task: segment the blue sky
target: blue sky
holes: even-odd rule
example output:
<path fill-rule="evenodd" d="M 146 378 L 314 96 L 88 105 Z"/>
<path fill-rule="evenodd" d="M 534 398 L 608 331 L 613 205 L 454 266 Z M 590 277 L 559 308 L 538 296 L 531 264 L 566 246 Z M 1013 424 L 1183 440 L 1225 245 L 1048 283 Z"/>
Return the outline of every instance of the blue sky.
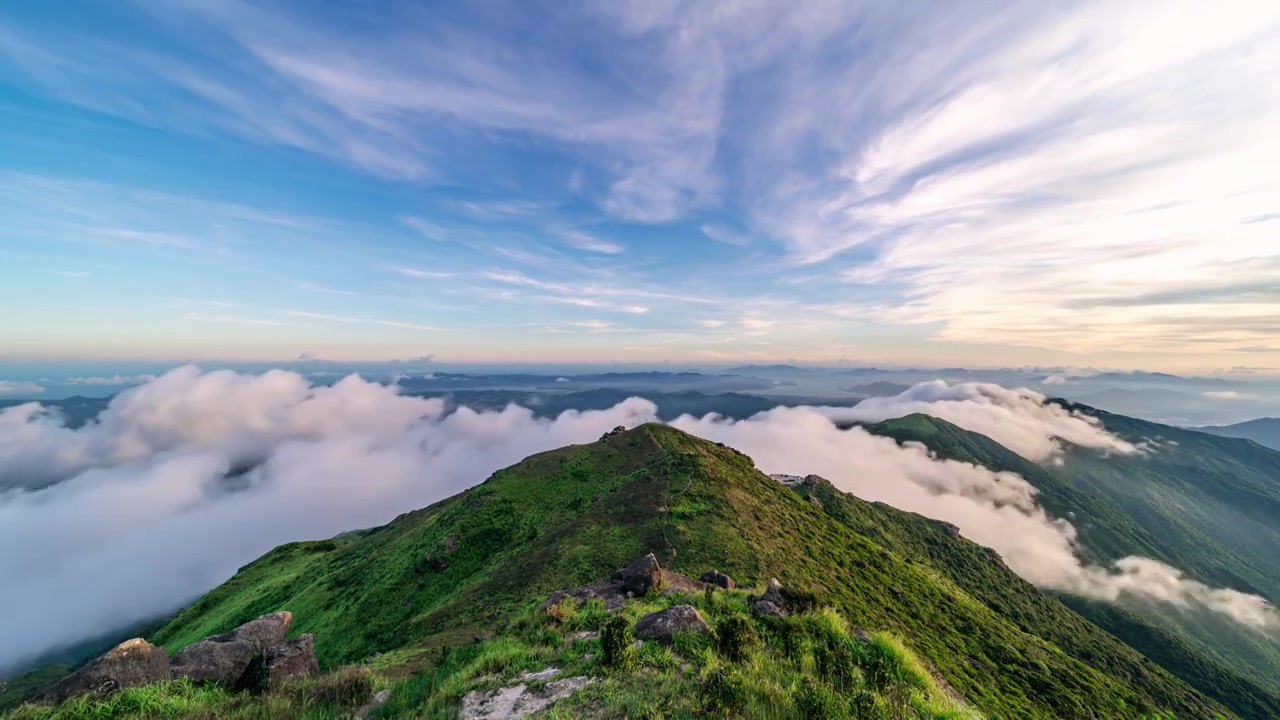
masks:
<path fill-rule="evenodd" d="M 393 359 L 432 355 L 452 361 L 857 361 L 927 365 L 1034 363 L 1170 369 L 1280 366 L 1280 42 L 1280 9 L 1267 2 L 1025 3 L 618 3 L 243 2 L 239 0 L 5 3 L 0 15 L 0 357 L 14 359 Z"/>

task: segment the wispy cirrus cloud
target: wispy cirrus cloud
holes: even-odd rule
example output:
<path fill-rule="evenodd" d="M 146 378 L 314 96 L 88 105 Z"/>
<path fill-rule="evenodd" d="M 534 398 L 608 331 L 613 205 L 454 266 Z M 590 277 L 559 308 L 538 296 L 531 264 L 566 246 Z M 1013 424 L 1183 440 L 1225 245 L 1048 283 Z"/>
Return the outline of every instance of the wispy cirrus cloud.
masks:
<path fill-rule="evenodd" d="M 388 271 L 423 280 L 404 269 L 455 274 L 448 289 L 421 282 L 412 292 L 467 292 L 506 307 L 529 302 L 576 311 L 695 318 L 696 304 L 734 308 L 731 315 L 816 354 L 835 339 L 874 324 L 917 353 L 922 344 L 985 355 L 976 345 L 1035 355 L 1046 364 L 1063 351 L 1073 364 L 1141 354 L 1183 363 L 1189 356 L 1223 358 L 1222 365 L 1280 351 L 1280 245 L 1271 240 L 1280 203 L 1280 12 L 1269 3 L 571 5 L 513 2 L 497 13 L 389 2 L 376 15 L 337 8 L 303 13 L 295 5 L 267 2 L 178 3 L 162 0 L 118 8 L 120 25 L 55 31 L 23 10 L 0 30 L 0 63 L 26 91 L 163 131 L 165 138 L 239 149 L 247 141 L 287 170 L 261 179 L 280 207 L 316 207 L 360 217 L 359 223 L 224 203 L 191 204 L 173 221 L 174 196 L 96 187 L 92 204 L 66 183 L 25 176 L 12 200 L 48 210 L 32 241 L 53 233 L 170 261 L 268 248 L 317 270 L 305 282 L 366 297 L 380 292 L 390 308 L 408 284 L 378 285 Z M 531 42 L 521 30 L 534 18 L 558 28 L 555 42 Z M 343 176 L 330 187 L 292 182 L 315 175 L 317 157 Z M 482 276 L 493 266 L 511 267 L 544 286 Z M 378 281 L 349 272 L 364 261 Z"/>

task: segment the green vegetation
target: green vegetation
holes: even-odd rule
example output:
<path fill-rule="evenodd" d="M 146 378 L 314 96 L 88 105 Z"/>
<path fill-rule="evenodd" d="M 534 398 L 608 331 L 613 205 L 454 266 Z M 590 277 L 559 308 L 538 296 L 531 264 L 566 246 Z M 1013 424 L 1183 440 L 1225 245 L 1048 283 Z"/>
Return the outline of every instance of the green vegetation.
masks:
<path fill-rule="evenodd" d="M 590 612 L 562 617 L 529 608 L 503 637 L 450 651 L 433 667 L 393 686 L 387 703 L 369 713 L 371 718 L 455 717 L 462 695 L 471 690 L 489 690 L 513 684 L 523 672 L 560 667 L 559 678 L 585 674 L 594 680 L 581 691 L 551 708 L 548 718 L 696 717 L 921 719 L 982 718 L 946 691 L 901 640 L 884 633 L 858 635 L 834 610 L 816 610 L 780 621 L 752 619 L 746 612 L 753 596 L 741 590 L 714 594 L 647 598 L 629 602 L 619 614 L 606 617 Z M 671 647 L 646 642 L 637 651 L 627 641 L 625 669 L 609 661 L 610 627 L 628 628 L 643 614 L 682 602 L 691 602 L 717 627 L 748 628 L 754 642 L 745 654 L 731 659 L 719 651 L 725 647 L 723 636 L 683 635 Z M 583 630 L 599 630 L 600 639 L 582 639 Z"/>
<path fill-rule="evenodd" d="M 182 718 L 186 720 L 219 720 L 226 718 L 249 720 L 275 720 L 279 718 L 298 718 L 304 720 L 321 720 L 348 715 L 366 702 L 370 695 L 372 684 L 368 673 L 351 670 L 334 673 L 313 681 L 298 681 L 278 691 L 259 696 L 230 692 L 218 686 L 197 686 L 184 679 L 125 689 L 104 700 L 96 700 L 89 696 L 81 696 L 54 707 L 39 705 L 25 705 L 3 716 L 7 720 L 111 720 L 167 718 Z"/>
<path fill-rule="evenodd" d="M 869 430 L 898 440 L 923 442 L 940 456 L 1022 474 L 1038 489 L 1040 502 L 1056 517 L 1071 517 L 1090 560 L 1104 562 L 1135 554 L 1162 560 L 1212 584 L 1280 599 L 1280 484 L 1280 454 L 1244 440 L 1217 437 L 1102 412 L 1078 405 L 1072 408 L 1098 416 L 1108 430 L 1136 444 L 1149 443 L 1154 449 L 1142 455 L 1107 455 L 1085 448 L 1072 448 L 1062 466 L 1032 464 L 989 438 L 926 415 L 914 415 L 869 426 Z M 1243 627 L 1212 612 L 1152 606 L 1131 601 L 1123 614 L 1094 608 L 1086 616 L 1113 634 L 1127 640 L 1188 683 L 1251 717 L 1280 717 L 1280 645 L 1275 638 Z M 963 585 L 967 575 L 941 558 L 936 567 Z M 1262 699 L 1269 712 L 1249 711 L 1251 697 Z M 1066 597 L 1071 607 L 1083 610 L 1088 604 Z"/>
<path fill-rule="evenodd" d="M 694 717 L 1049 718 L 1250 717 L 1279 717 L 1277 697 L 1183 641 L 1140 621 L 1119 635 L 1151 652 L 1152 660 L 1007 570 L 996 554 L 959 537 L 946 525 L 846 495 L 820 480 L 789 489 L 762 474 L 740 453 L 660 425 L 648 425 L 591 443 L 536 455 L 443 502 L 401 516 L 384 527 L 274 549 L 173 619 L 150 638 L 170 651 L 268 612 L 290 609 L 294 633 L 313 632 L 323 670 L 360 662 L 372 668 L 374 686 L 390 688 L 390 698 L 369 717 L 454 717 L 465 692 L 494 690 L 527 672 L 559 667 L 558 677 L 588 676 L 592 684 L 552 707 L 551 717 Z M 55 709 L 26 706 L 11 718 L 157 717 L 329 717 L 357 701 L 330 686 L 341 673 L 260 698 L 172 682 L 120 693 L 104 704 L 79 701 Z M 785 621 L 757 620 L 748 614 L 751 592 L 713 590 L 680 597 L 647 595 L 610 614 L 599 601 L 536 609 L 548 592 L 602 580 L 648 551 L 667 568 L 695 576 L 713 567 L 758 588 L 778 576 L 793 614 Z M 678 602 L 694 603 L 716 630 L 711 636 L 682 635 L 669 647 L 654 643 L 632 646 L 631 626 L 641 613 Z M 931 435 L 940 451 L 991 464 L 1021 460 L 990 440 L 927 418 L 907 418 L 890 431 Z M 1111 539 L 1110 552 L 1145 532 L 1113 507 L 1049 474 L 1051 501 L 1117 521 L 1098 536 Z M 1122 630 L 1115 616 L 1080 605 L 1089 617 Z"/>
<path fill-rule="evenodd" d="M 427 660 L 441 646 L 457 646 L 510 624 L 525 604 L 552 591 L 599 580 L 651 550 L 666 567 L 693 575 L 715 567 L 744 582 L 762 583 L 774 575 L 803 603 L 802 587 L 859 627 L 885 629 L 908 641 L 923 660 L 974 706 L 991 716 L 1027 718 L 1136 717 L 1169 710 L 1185 717 L 1210 717 L 1226 710 L 1009 572 L 991 552 L 961 540 L 946 540 L 962 550 L 954 562 L 981 564 L 978 584 L 965 585 L 922 558 L 924 551 L 905 535 L 900 541 L 843 523 L 756 470 L 746 456 L 664 426 L 649 425 L 596 442 L 533 456 L 460 495 L 403 516 L 384 527 L 320 543 L 298 543 L 275 549 L 188 609 L 151 639 L 171 651 L 267 612 L 288 608 L 295 614 L 294 632 L 314 632 L 322 667 L 334 667 L 398 649 L 403 673 L 429 667 Z M 910 516 L 848 497 L 849 506 L 884 517 Z M 1045 619 L 1035 624 L 1011 613 L 1019 604 L 1040 609 Z"/>

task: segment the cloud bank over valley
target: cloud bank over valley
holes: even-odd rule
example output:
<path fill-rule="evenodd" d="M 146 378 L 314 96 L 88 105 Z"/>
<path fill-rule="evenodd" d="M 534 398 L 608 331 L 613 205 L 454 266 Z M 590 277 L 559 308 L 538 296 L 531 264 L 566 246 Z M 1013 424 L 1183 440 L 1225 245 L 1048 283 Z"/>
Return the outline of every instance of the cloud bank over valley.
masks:
<path fill-rule="evenodd" d="M 0 410 L 0 577 L 0 616 L 5 617 L 8 637 L 0 651 L 0 672 L 101 631 L 168 613 L 231 576 L 237 568 L 284 542 L 327 538 L 347 530 L 377 525 L 477 484 L 493 472 L 536 452 L 594 440 L 616 425 L 634 426 L 657 419 L 656 406 L 638 397 L 603 411 L 570 411 L 546 420 L 519 406 L 480 413 L 465 407 L 446 413 L 443 400 L 399 395 L 398 388 L 351 375 L 330 386 L 317 386 L 295 372 L 236 373 L 185 366 L 116 396 L 95 422 L 70 430 L 56 413 L 34 402 Z M 1064 442 L 1108 453 L 1139 453 L 1137 446 L 1109 434 L 1091 419 L 1065 410 L 1033 392 L 972 383 L 931 382 L 850 408 L 778 408 L 745 420 L 684 416 L 671 424 L 696 435 L 728 444 L 749 455 L 765 473 L 821 474 L 846 492 L 956 524 L 965 536 L 999 552 L 1011 569 L 1037 585 L 1107 600 L 1127 596 L 1220 612 L 1247 626 L 1273 630 L 1280 626 L 1275 610 L 1261 597 L 1206 586 L 1155 560 L 1130 556 L 1107 568 L 1083 564 L 1077 554 L 1075 528 L 1038 507 L 1035 488 L 1020 476 L 935 457 L 918 444 L 901 445 L 858 428 L 839 430 L 831 419 L 874 420 L 923 411 L 987 435 L 1036 462 L 1061 461 Z"/>

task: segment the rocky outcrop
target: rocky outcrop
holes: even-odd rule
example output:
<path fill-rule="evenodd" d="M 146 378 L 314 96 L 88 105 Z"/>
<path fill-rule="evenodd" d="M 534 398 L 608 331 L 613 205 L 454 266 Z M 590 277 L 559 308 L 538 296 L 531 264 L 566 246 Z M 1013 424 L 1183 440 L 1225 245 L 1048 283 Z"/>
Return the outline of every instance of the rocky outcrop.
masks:
<path fill-rule="evenodd" d="M 207 637 L 179 651 L 173 656 L 171 664 L 173 678 L 186 677 L 196 683 L 217 683 L 230 687 L 239 686 L 249 666 L 257 656 L 269 648 L 280 643 L 287 632 L 292 616 L 287 612 L 279 612 L 262 616 L 240 626 L 228 633 Z"/>
<path fill-rule="evenodd" d="M 698 581 L 726 589 L 732 589 L 736 586 L 733 581 L 729 576 L 722 573 L 717 570 L 709 570 L 700 577 Z"/>
<path fill-rule="evenodd" d="M 751 611 L 754 615 L 764 617 L 784 618 L 787 614 L 787 604 L 782 592 L 782 587 L 777 579 L 773 578 L 764 592 L 751 607 Z"/>
<path fill-rule="evenodd" d="M 701 592 L 708 584 L 661 568 L 653 554 L 649 553 L 627 567 L 616 571 L 610 580 L 590 584 L 567 590 L 552 591 L 541 607 L 546 612 L 556 615 L 558 606 L 567 601 L 574 601 L 580 607 L 590 599 L 599 599 L 608 611 L 614 611 L 623 607 L 628 596 L 643 596 L 656 586 L 662 593 Z"/>
<path fill-rule="evenodd" d="M 540 690 L 532 690 L 524 683 L 487 692 L 475 691 L 468 692 L 463 698 L 459 720 L 517 720 L 543 711 L 555 701 L 568 697 L 590 683 L 590 679 L 584 676 L 578 676 L 546 683 Z"/>
<path fill-rule="evenodd" d="M 637 638 L 656 641 L 668 644 L 672 642 L 676 634 L 682 632 L 690 632 L 705 633 L 710 631 L 710 627 L 698 611 L 692 606 L 687 604 L 674 606 L 642 616 L 637 622 L 634 628 L 634 633 Z"/>
<path fill-rule="evenodd" d="M 556 607 L 567 601 L 573 601 L 580 607 L 591 599 L 600 599 L 608 611 L 615 611 L 625 606 L 626 596 L 620 584 L 611 581 L 607 581 L 581 586 L 573 589 L 551 592 L 542 606 L 544 611 L 553 612 Z"/>
<path fill-rule="evenodd" d="M 619 583 L 624 591 L 631 593 L 635 596 L 642 596 L 648 593 L 650 589 L 662 587 L 662 570 L 653 553 L 649 553 L 625 568 L 618 570 L 610 580 Z"/>
<path fill-rule="evenodd" d="M 308 678 L 317 676 L 319 672 L 318 662 L 315 654 L 314 635 L 304 634 L 290 640 L 270 647 L 253 659 L 240 680 L 240 686 L 246 689 L 254 690 L 275 689 L 280 687 L 292 678 Z"/>
<path fill-rule="evenodd" d="M 49 701 L 58 702 L 83 694 L 92 694 L 99 698 L 105 698 L 122 689 L 167 680 L 171 678 L 169 658 L 164 649 L 155 646 L 140 638 L 134 638 L 118 645 L 59 682 L 45 694 Z"/>

